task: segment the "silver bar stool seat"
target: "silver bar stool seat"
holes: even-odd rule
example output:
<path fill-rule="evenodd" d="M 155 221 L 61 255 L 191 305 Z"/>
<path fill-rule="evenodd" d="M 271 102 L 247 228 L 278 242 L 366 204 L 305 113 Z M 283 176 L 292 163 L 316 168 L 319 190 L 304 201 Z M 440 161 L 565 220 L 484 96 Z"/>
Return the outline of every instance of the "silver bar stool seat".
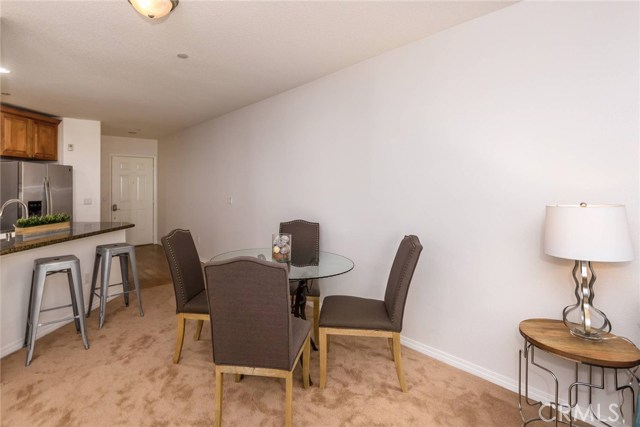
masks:
<path fill-rule="evenodd" d="M 77 332 L 81 333 L 82 338 L 85 349 L 89 348 L 84 316 L 84 302 L 79 258 L 72 255 L 35 259 L 34 264 L 25 339 L 25 345 L 27 349 L 26 366 L 30 366 L 34 351 L 37 332 L 37 328 L 44 325 L 74 320 Z M 67 273 L 71 300 L 71 304 L 45 309 L 41 309 L 46 277 L 58 273 Z M 67 308 L 72 306 L 73 316 L 44 323 L 39 323 L 39 317 L 41 312 Z"/>
<path fill-rule="evenodd" d="M 130 288 L 128 263 L 130 262 L 133 275 L 134 284 L 139 308 L 140 316 L 144 316 L 141 299 L 141 295 L 138 277 L 135 250 L 133 245 L 125 243 L 116 243 L 97 246 L 94 264 L 91 291 L 88 310 L 87 311 L 87 319 L 90 315 L 94 295 L 100 299 L 99 318 L 99 328 L 103 327 L 105 319 L 106 303 L 109 296 L 107 288 L 122 285 L 124 291 L 114 294 L 110 296 L 124 295 L 125 306 L 129 306 L 129 296 Z M 112 257 L 118 257 L 120 261 L 120 266 L 122 279 L 122 283 L 109 285 L 109 277 L 111 269 Z M 96 289 L 99 268 L 101 271 L 101 276 L 100 293 L 98 294 Z"/>

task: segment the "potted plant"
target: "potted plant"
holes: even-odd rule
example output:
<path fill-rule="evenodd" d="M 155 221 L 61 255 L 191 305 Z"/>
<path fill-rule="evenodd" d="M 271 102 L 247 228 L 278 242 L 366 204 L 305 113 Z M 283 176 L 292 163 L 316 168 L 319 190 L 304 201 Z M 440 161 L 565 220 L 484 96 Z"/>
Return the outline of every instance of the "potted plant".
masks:
<path fill-rule="evenodd" d="M 70 215 L 65 213 L 50 215 L 34 216 L 18 219 L 15 226 L 15 236 L 27 236 L 31 235 L 55 233 L 68 230 L 70 229 Z"/>

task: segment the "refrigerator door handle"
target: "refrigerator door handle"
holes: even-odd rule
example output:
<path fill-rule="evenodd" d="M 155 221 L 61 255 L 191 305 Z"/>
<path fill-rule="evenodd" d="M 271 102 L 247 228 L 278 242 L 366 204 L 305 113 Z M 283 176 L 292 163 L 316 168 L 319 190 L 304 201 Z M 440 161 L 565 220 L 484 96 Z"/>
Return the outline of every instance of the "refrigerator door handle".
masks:
<path fill-rule="evenodd" d="M 46 207 L 46 212 L 44 212 L 48 215 L 51 215 L 53 211 L 52 206 L 52 197 L 49 179 L 47 177 L 44 182 L 45 186 L 45 198 L 47 206 Z"/>

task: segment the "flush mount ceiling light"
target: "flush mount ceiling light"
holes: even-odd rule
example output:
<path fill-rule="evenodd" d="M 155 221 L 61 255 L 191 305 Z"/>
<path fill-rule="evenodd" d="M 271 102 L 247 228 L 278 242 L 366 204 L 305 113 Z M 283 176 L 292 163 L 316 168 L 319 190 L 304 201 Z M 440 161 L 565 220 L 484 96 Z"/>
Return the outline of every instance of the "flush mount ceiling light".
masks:
<path fill-rule="evenodd" d="M 0 74 L 8 74 L 12 72 L 10 70 L 3 67 L 0 67 Z"/>
<path fill-rule="evenodd" d="M 167 15 L 177 7 L 179 0 L 128 0 L 131 5 L 143 16 L 153 19 L 158 19 Z"/>

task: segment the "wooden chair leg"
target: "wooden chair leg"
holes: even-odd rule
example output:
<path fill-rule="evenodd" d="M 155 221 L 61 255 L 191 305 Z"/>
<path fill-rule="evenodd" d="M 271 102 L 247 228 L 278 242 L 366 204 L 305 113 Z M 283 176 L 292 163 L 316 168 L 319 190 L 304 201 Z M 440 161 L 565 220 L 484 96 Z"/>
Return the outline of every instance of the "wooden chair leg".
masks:
<path fill-rule="evenodd" d="M 176 364 L 179 362 L 180 357 L 184 339 L 185 325 L 185 318 L 183 314 L 179 313 L 177 316 L 178 326 L 176 347 L 173 359 L 173 363 Z"/>
<path fill-rule="evenodd" d="M 222 404 L 223 382 L 223 376 L 220 368 L 216 367 L 215 370 L 215 381 L 216 385 L 215 398 L 215 416 L 214 427 L 221 427 L 222 411 Z"/>
<path fill-rule="evenodd" d="M 388 345 L 391 353 L 391 357 L 394 361 L 395 363 L 394 347 L 393 340 L 392 338 L 388 338 Z"/>
<path fill-rule="evenodd" d="M 196 331 L 194 336 L 194 340 L 197 341 L 200 339 L 201 333 L 203 326 L 204 321 L 202 320 L 197 320 L 197 322 Z"/>
<path fill-rule="evenodd" d="M 292 394 L 293 384 L 292 377 L 293 373 L 289 372 L 285 378 L 286 387 L 285 394 L 285 427 L 292 427 Z"/>
<path fill-rule="evenodd" d="M 305 341 L 302 358 L 303 358 L 303 384 L 305 389 L 309 388 L 310 384 L 309 376 L 310 360 L 310 349 L 311 351 L 310 342 L 310 336 Z"/>
<path fill-rule="evenodd" d="M 326 383 L 327 359 L 327 345 L 328 343 L 326 329 L 321 327 L 319 331 L 320 339 L 319 337 L 320 365 L 320 382 L 319 387 L 324 390 Z"/>
<path fill-rule="evenodd" d="M 316 298 L 313 302 L 313 321 L 314 335 L 314 339 L 316 343 L 319 342 L 319 321 L 320 305 L 319 298 Z"/>
<path fill-rule="evenodd" d="M 401 356 L 400 333 L 394 332 L 392 337 L 393 345 L 393 352 L 394 358 L 397 374 L 400 384 L 401 389 L 404 393 L 408 391 L 403 370 L 402 360 Z"/>

